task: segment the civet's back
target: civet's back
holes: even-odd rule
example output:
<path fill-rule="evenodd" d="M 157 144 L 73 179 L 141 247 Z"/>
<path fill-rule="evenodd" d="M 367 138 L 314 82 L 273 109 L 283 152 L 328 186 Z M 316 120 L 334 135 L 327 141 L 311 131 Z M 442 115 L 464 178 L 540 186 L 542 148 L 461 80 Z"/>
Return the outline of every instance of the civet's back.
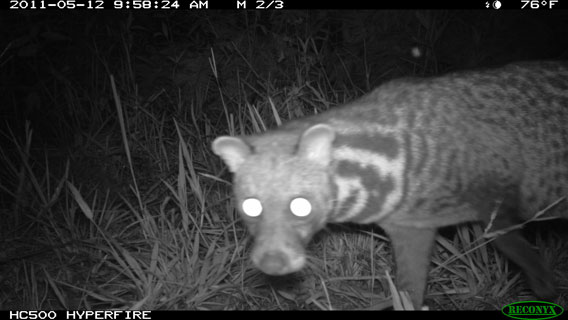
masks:
<path fill-rule="evenodd" d="M 557 62 L 535 62 L 508 65 L 499 69 L 454 73 L 434 78 L 407 78 L 388 82 L 360 99 L 317 115 L 291 121 L 278 128 L 259 135 L 238 137 L 219 137 L 213 143 L 213 151 L 222 158 L 234 175 L 234 191 L 237 207 L 255 239 L 251 260 L 263 272 L 274 276 L 298 271 L 306 262 L 304 247 L 314 233 L 330 222 L 377 223 L 388 233 L 394 248 L 399 289 L 408 291 L 417 307 L 422 305 L 430 254 L 437 228 L 477 219 L 497 231 L 525 220 L 568 194 L 568 64 Z M 523 269 L 534 292 L 542 298 L 555 296 L 552 275 L 519 231 L 512 231 L 497 238 L 494 242 L 501 251 Z M 548 215 L 568 217 L 567 205 L 561 201 Z"/>

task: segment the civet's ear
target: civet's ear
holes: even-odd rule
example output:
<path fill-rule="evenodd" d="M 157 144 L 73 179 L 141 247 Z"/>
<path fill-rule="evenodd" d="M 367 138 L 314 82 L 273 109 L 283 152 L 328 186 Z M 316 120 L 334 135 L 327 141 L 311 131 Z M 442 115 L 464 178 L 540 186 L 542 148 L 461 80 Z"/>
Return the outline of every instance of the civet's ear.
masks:
<path fill-rule="evenodd" d="M 299 141 L 299 145 L 298 154 L 305 158 L 325 166 L 329 165 L 332 157 L 332 145 L 335 138 L 335 132 L 332 127 L 326 124 L 317 124 L 304 131 Z"/>
<path fill-rule="evenodd" d="M 236 137 L 226 136 L 222 136 L 215 139 L 212 144 L 212 149 L 215 154 L 221 157 L 231 172 L 235 173 L 241 165 L 251 153 L 251 149 L 249 145 L 241 139 Z"/>

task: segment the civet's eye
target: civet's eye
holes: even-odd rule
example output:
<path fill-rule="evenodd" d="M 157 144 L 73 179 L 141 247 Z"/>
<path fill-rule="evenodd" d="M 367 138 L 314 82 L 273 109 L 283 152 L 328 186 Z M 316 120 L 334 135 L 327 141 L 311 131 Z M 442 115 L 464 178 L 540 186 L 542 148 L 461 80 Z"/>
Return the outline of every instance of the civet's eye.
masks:
<path fill-rule="evenodd" d="M 312 208 L 311 204 L 307 199 L 303 198 L 294 198 L 290 203 L 290 209 L 293 214 L 299 217 L 304 217 L 310 214 L 312 210 Z"/>
<path fill-rule="evenodd" d="M 246 215 L 251 217 L 255 217 L 259 216 L 262 212 L 263 208 L 261 203 L 258 199 L 254 198 L 248 198 L 242 202 L 242 210 Z"/>

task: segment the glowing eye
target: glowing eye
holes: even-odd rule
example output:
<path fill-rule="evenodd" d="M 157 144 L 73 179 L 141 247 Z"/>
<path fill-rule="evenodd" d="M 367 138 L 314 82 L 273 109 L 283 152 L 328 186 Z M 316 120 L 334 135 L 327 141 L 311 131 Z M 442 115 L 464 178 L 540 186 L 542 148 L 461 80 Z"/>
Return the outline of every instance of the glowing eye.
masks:
<path fill-rule="evenodd" d="M 290 209 L 293 214 L 299 217 L 304 217 L 310 214 L 312 209 L 312 207 L 310 203 L 307 199 L 303 198 L 294 198 L 290 203 Z"/>
<path fill-rule="evenodd" d="M 242 202 L 242 209 L 244 213 L 248 216 L 252 217 L 256 217 L 260 215 L 261 214 L 263 209 L 261 203 L 258 199 L 254 198 L 248 198 Z"/>

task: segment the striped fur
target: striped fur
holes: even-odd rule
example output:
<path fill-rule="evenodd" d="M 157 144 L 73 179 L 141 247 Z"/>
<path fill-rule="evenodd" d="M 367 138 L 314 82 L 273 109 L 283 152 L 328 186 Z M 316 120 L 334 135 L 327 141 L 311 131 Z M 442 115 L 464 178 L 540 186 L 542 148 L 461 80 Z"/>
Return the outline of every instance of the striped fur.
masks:
<path fill-rule="evenodd" d="M 376 223 L 386 230 L 393 244 L 397 266 L 397 282 L 402 289 L 409 291 L 415 305 L 422 305 L 431 247 L 438 227 L 477 220 L 498 230 L 530 218 L 537 212 L 568 193 L 568 67 L 565 63 L 543 62 L 516 64 L 493 70 L 455 73 L 436 78 L 420 79 L 411 78 L 392 81 L 356 101 L 318 115 L 292 121 L 276 129 L 260 135 L 239 137 L 219 137 L 213 143 L 213 151 L 222 158 L 234 174 L 234 190 L 237 206 L 255 239 L 251 260 L 257 267 L 268 274 L 278 275 L 298 271 L 305 263 L 304 247 L 313 234 L 329 222 Z M 535 293 L 542 298 L 555 295 L 551 274 L 517 230 L 495 239 L 497 247 L 524 270 Z M 297 197 L 308 199 L 312 207 L 309 216 L 294 216 L 290 203 Z M 264 209 L 259 217 L 248 217 L 242 206 L 243 200 L 257 198 Z M 567 217 L 566 203 L 561 203 L 552 215 Z M 490 216 L 497 209 L 498 215 Z"/>

